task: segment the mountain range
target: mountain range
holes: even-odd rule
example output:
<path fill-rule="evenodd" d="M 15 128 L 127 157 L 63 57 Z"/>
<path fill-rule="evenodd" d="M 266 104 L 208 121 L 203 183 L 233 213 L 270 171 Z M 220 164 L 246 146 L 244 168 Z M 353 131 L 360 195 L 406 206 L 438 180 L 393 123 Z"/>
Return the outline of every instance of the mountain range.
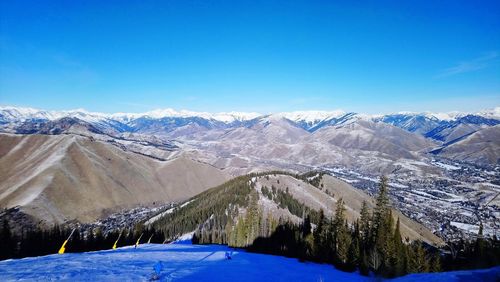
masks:
<path fill-rule="evenodd" d="M 448 124 L 462 123 L 495 125 L 500 118 L 500 107 L 488 110 L 473 113 L 453 112 L 446 113 L 414 112 L 402 112 L 383 115 L 379 114 L 371 115 L 349 112 L 341 110 L 329 111 L 306 111 L 284 112 L 273 114 L 261 114 L 254 112 L 223 112 L 219 113 L 197 112 L 184 110 L 178 111 L 171 109 L 161 109 L 143 113 L 116 113 L 110 114 L 91 112 L 81 109 L 62 111 L 49 111 L 23 107 L 0 106 L 0 123 L 5 124 L 14 122 L 33 121 L 51 121 L 67 117 L 77 118 L 90 123 L 99 123 L 113 127 L 117 130 L 121 131 L 128 129 L 134 131 L 141 130 L 141 120 L 158 121 L 165 121 L 178 120 L 177 126 L 192 122 L 207 126 L 230 127 L 238 126 L 262 117 L 271 115 L 285 118 L 292 121 L 302 128 L 310 131 L 314 131 L 324 126 L 340 124 L 354 117 L 373 121 L 386 123 L 414 132 L 426 134 L 438 127 Z M 125 126 L 120 130 L 120 124 Z"/>
<path fill-rule="evenodd" d="M 21 211 L 47 223 L 61 223 L 71 221 L 91 222 L 123 209 L 184 201 L 233 177 L 250 173 L 277 170 L 302 173 L 314 170 L 322 171 L 372 196 L 377 192 L 378 176 L 385 174 L 390 178 L 392 204 L 406 216 L 417 221 L 442 237 L 456 236 L 457 232 L 476 233 L 478 218 L 482 221 L 485 234 L 493 234 L 499 227 L 496 220 L 500 201 L 500 181 L 500 108 L 474 113 L 400 113 L 385 115 L 370 115 L 339 111 L 308 111 L 271 114 L 245 113 L 200 113 L 188 111 L 159 110 L 141 114 L 111 114 L 93 113 L 82 110 L 64 111 L 45 111 L 28 108 L 0 107 L 0 176 L 3 180 L 0 186 L 0 208 L 21 207 Z"/>
<path fill-rule="evenodd" d="M 476 113 L 417 113 L 405 112 L 383 115 L 370 115 L 339 111 L 307 111 L 287 112 L 264 115 L 257 113 L 230 112 L 226 113 L 212 113 L 185 111 L 176 111 L 171 109 L 157 110 L 140 114 L 121 113 L 109 114 L 88 112 L 84 110 L 58 111 L 48 111 L 15 107 L 0 107 L 0 131 L 12 133 L 29 134 L 37 133 L 48 134 L 57 134 L 77 123 L 95 133 L 118 135 L 128 133 L 159 136 L 167 139 L 208 140 L 233 137 L 243 139 L 251 137 L 248 129 L 259 130 L 268 135 L 275 135 L 280 143 L 296 143 L 307 136 L 327 138 L 328 143 L 349 149 L 360 149 L 388 153 L 397 152 L 396 156 L 410 157 L 411 151 L 426 150 L 435 154 L 442 154 L 452 159 L 494 164 L 498 163 L 498 142 L 491 140 L 492 134 L 480 134 L 484 130 L 496 132 L 490 128 L 500 124 L 500 107 Z M 476 150 L 470 154 L 455 154 L 452 145 L 476 133 L 474 143 L 490 143 L 494 148 L 480 152 Z M 419 146 L 401 147 L 402 143 L 417 142 Z M 389 139 L 389 143 L 379 144 L 380 134 L 384 134 L 383 139 Z"/>

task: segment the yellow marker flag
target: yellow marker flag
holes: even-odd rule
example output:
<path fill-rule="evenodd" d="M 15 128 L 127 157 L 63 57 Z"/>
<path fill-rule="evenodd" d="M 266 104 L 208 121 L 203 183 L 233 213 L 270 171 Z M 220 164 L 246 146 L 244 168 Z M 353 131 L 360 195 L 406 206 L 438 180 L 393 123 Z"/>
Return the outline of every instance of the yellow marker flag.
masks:
<path fill-rule="evenodd" d="M 74 228 L 68 237 L 63 243 L 61 247 L 58 252 L 58 254 L 64 254 L 65 252 L 65 247 L 71 237 L 76 229 L 77 228 Z"/>
<path fill-rule="evenodd" d="M 121 237 L 122 233 L 120 233 L 118 238 L 115 242 L 112 248 L 112 249 L 116 249 L 117 248 L 117 244 L 119 240 Z"/>
<path fill-rule="evenodd" d="M 65 250 L 65 247 L 68 241 L 69 240 L 65 240 L 58 252 L 58 254 L 64 254 Z"/>
<path fill-rule="evenodd" d="M 135 247 L 136 249 L 139 244 L 141 237 L 142 239 L 143 233 L 141 233 L 141 234 L 137 241 L 135 245 Z"/>

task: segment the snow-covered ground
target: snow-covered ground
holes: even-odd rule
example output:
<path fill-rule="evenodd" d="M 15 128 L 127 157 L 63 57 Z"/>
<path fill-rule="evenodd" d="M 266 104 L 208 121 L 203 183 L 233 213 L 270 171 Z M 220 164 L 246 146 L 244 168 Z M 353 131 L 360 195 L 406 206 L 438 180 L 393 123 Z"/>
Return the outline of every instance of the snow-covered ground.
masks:
<path fill-rule="evenodd" d="M 212 245 L 171 244 L 164 245 L 155 244 L 144 244 L 135 249 L 131 246 L 118 249 L 78 254 L 51 255 L 42 257 L 4 261 L 0 262 L 0 281 L 24 280 L 31 281 L 67 280 L 76 281 L 149 281 L 155 272 L 154 267 L 159 261 L 163 266 L 160 275 L 160 281 L 322 281 L 337 281 L 341 280 L 358 281 L 367 281 L 367 278 L 354 274 L 342 272 L 330 266 L 311 263 L 301 263 L 296 259 L 267 255 L 249 253 L 239 250 L 233 251 L 231 260 L 225 259 L 225 253 L 232 250 L 226 246 Z"/>
<path fill-rule="evenodd" d="M 439 162 L 433 162 L 433 164 L 439 167 L 443 168 L 447 170 L 458 170 L 461 168 L 457 166 L 456 166 L 443 163 Z"/>
<path fill-rule="evenodd" d="M 330 265 L 300 262 L 296 259 L 267 255 L 250 253 L 239 250 L 233 250 L 225 246 L 213 245 L 192 245 L 188 243 L 162 245 L 158 244 L 148 244 L 140 245 L 136 250 L 132 247 L 124 247 L 119 249 L 77 254 L 52 255 L 41 257 L 2 261 L 0 263 L 0 281 L 146 281 L 151 280 L 155 272 L 153 268 L 161 262 L 160 281 L 314 281 L 372 281 L 374 278 L 364 277 L 354 273 L 348 273 L 337 270 Z M 500 279 L 500 267 L 492 269 L 472 272 L 455 272 L 436 274 L 409 275 L 392 281 L 494 281 Z M 232 259 L 226 259 L 225 254 L 232 251 Z"/>
<path fill-rule="evenodd" d="M 176 208 L 180 208 L 184 207 L 190 203 L 192 202 L 192 200 L 184 203 L 178 207 L 173 207 L 151 218 L 145 222 L 145 225 L 149 225 L 155 222 L 164 216 L 168 214 L 171 214 Z"/>

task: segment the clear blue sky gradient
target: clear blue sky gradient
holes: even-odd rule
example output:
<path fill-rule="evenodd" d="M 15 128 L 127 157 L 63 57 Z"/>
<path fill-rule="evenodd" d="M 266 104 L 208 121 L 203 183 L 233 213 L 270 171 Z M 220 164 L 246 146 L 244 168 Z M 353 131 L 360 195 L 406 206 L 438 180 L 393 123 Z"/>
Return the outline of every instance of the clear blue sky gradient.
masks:
<path fill-rule="evenodd" d="M 500 105 L 500 1 L 196 1 L 0 1 L 0 105 L 28 106 L 54 110 L 80 108 L 103 112 L 138 112 L 167 107 L 200 111 L 245 111 L 272 112 L 296 110 L 337 109 L 369 113 L 403 111 L 447 111 L 452 110 L 473 111 Z"/>

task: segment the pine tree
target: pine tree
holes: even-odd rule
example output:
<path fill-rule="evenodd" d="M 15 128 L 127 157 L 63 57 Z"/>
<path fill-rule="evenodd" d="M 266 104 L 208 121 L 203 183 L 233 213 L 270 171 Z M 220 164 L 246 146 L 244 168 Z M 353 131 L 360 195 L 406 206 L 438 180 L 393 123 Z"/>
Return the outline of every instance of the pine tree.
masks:
<path fill-rule="evenodd" d="M 247 210 L 246 217 L 246 221 L 248 230 L 247 237 L 246 245 L 250 245 L 253 241 L 254 239 L 258 237 L 258 233 L 260 222 L 260 212 L 258 208 L 257 199 L 258 201 L 258 195 L 254 194 L 250 194 L 250 201 L 249 206 Z"/>
<path fill-rule="evenodd" d="M 361 235 L 361 239 L 363 242 L 363 247 L 367 247 L 370 236 L 370 230 L 371 226 L 370 225 L 371 217 L 369 213 L 368 208 L 366 201 L 363 201 L 362 206 L 360 213 L 360 225 L 359 227 Z"/>
<path fill-rule="evenodd" d="M 381 266 L 382 262 L 382 260 L 380 254 L 375 247 L 369 252 L 368 261 L 369 267 L 376 273 L 378 272 Z"/>
<path fill-rule="evenodd" d="M 414 243 L 411 249 L 410 256 L 409 273 L 411 273 L 428 272 L 430 268 L 429 262 L 426 256 L 426 254 L 425 250 L 422 246 L 421 242 L 414 242 Z"/>
<path fill-rule="evenodd" d="M 95 231 L 95 237 L 96 245 L 96 249 L 107 249 L 113 246 L 111 245 L 104 245 L 104 236 L 101 229 L 99 228 L 98 227 Z M 121 244 L 121 242 L 119 242 L 118 246 L 122 245 Z M 117 239 L 118 235 L 117 235 L 115 240 Z M 114 242 L 113 243 L 114 245 Z"/>
<path fill-rule="evenodd" d="M 485 241 L 483 237 L 483 226 L 480 222 L 478 235 L 474 245 L 474 253 L 475 263 L 477 267 L 483 267 L 487 266 L 487 262 L 484 262 L 483 259 L 485 257 L 486 251 L 486 246 Z"/>
<path fill-rule="evenodd" d="M 313 234 L 314 247 L 314 251 L 315 257 L 319 259 L 321 261 L 326 261 L 325 250 L 325 236 L 324 238 L 326 228 L 325 224 L 326 222 L 323 210 L 321 208 L 320 212 L 317 226 Z"/>
<path fill-rule="evenodd" d="M 345 217 L 345 209 L 342 197 L 337 202 L 337 206 L 335 215 L 333 223 L 333 234 L 334 242 L 335 260 L 342 264 L 346 264 L 347 260 L 349 247 L 351 242 L 351 237 L 349 233 Z"/>
<path fill-rule="evenodd" d="M 437 253 L 434 253 L 431 259 L 430 263 L 430 267 L 429 271 L 432 272 L 440 272 L 442 268 L 441 265 L 441 258 L 439 254 L 439 252 L 435 252 Z"/>
<path fill-rule="evenodd" d="M 380 229 L 385 231 L 384 235 L 380 234 L 379 245 L 383 258 L 384 274 L 389 277 L 394 275 L 394 267 L 393 262 L 394 264 L 396 254 L 395 243 L 393 239 L 393 221 L 392 212 L 393 211 L 389 210 L 384 220 L 384 227 Z"/>
<path fill-rule="evenodd" d="M 380 235 L 378 233 L 379 229 L 383 224 L 389 209 L 389 201 L 387 187 L 387 179 L 384 175 L 380 179 L 379 189 L 379 193 L 376 199 L 376 205 L 373 216 L 373 225 L 374 235 L 376 236 Z"/>
<path fill-rule="evenodd" d="M 305 237 L 311 233 L 311 222 L 309 214 L 308 214 L 304 217 L 302 225 L 302 236 Z"/>
<path fill-rule="evenodd" d="M 360 266 L 360 250 L 359 237 L 357 236 L 353 236 L 353 238 L 349 247 L 347 258 L 347 269 L 352 270 L 354 270 L 359 264 Z"/>
<path fill-rule="evenodd" d="M 246 226 L 244 218 L 240 218 L 237 223 L 236 226 L 235 245 L 233 246 L 237 247 L 241 247 L 245 246 L 246 242 Z"/>
<path fill-rule="evenodd" d="M 382 176 L 380 180 L 379 191 L 376 202 L 376 206 L 374 211 L 374 215 L 372 233 L 374 236 L 373 240 L 376 252 L 371 252 L 379 254 L 381 265 L 380 270 L 386 275 L 390 276 L 393 269 L 392 270 L 391 260 L 393 260 L 395 253 L 392 229 L 393 223 L 392 214 L 389 206 L 389 202 L 387 186 L 387 177 Z"/>
<path fill-rule="evenodd" d="M 348 259 L 348 256 L 349 248 L 351 244 L 351 237 L 348 231 L 347 223 L 346 223 L 339 228 L 337 235 L 337 244 L 336 248 L 337 260 L 342 264 L 346 264 Z"/>
<path fill-rule="evenodd" d="M 393 238 L 396 249 L 399 251 L 402 249 L 403 244 L 400 231 L 400 218 L 398 217 L 395 230 L 394 233 Z"/>
<path fill-rule="evenodd" d="M 391 263 L 394 269 L 394 275 L 397 276 L 403 275 L 405 272 L 405 266 L 406 254 L 405 249 L 404 251 L 405 246 L 402 241 L 401 237 L 400 228 L 400 220 L 398 216 L 398 218 L 393 237 L 394 250 L 394 254 L 392 263 Z"/>
<path fill-rule="evenodd" d="M 11 258 L 14 256 L 15 252 L 15 241 L 12 235 L 9 224 L 6 218 L 5 220 L 4 218 L 3 223 L 0 232 L 0 260 L 3 259 Z"/>
<path fill-rule="evenodd" d="M 361 274 L 364 275 L 368 275 L 369 273 L 370 266 L 369 261 L 369 257 L 367 252 L 366 249 L 362 248 L 360 251 L 359 268 Z"/>

